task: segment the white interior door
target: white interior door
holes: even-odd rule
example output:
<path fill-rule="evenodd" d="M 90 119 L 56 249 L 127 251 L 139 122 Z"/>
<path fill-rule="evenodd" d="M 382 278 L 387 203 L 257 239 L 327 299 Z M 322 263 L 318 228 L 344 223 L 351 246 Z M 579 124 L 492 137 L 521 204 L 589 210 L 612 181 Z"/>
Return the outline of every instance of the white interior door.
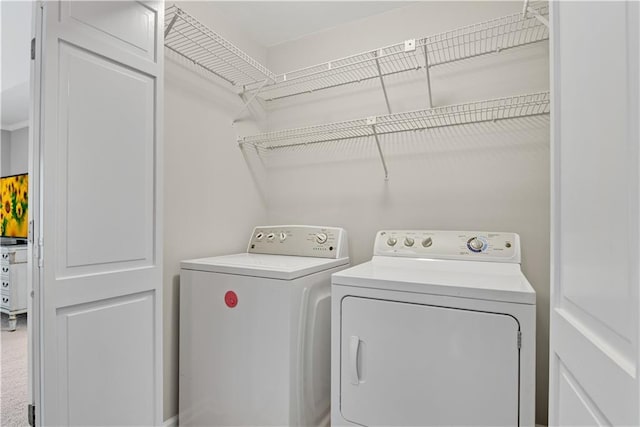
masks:
<path fill-rule="evenodd" d="M 519 326 L 515 318 L 508 315 L 356 297 L 345 297 L 341 304 L 341 350 L 340 409 L 344 419 L 360 425 L 405 426 L 519 426 L 519 385 L 520 353 L 517 342 Z"/>
<path fill-rule="evenodd" d="M 36 58 L 36 101 L 34 151 L 38 167 L 39 208 L 36 213 L 37 271 L 36 301 L 37 329 L 36 400 L 38 425 L 158 425 L 162 423 L 162 240 L 161 201 L 163 49 L 162 44 L 163 2 L 43 2 L 38 9 L 38 46 Z"/>
<path fill-rule="evenodd" d="M 640 4 L 631 2 L 554 2 L 552 6 L 553 179 L 552 274 L 550 365 L 550 425 L 572 426 L 603 425 L 630 426 L 640 424 L 638 371 L 639 271 L 639 112 L 639 39 Z"/>

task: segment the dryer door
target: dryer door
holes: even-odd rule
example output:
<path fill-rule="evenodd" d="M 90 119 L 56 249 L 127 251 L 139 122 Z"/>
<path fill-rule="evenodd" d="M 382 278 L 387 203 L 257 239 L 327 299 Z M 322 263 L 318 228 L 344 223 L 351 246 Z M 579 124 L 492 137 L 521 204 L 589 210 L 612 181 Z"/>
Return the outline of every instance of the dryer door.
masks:
<path fill-rule="evenodd" d="M 515 318 L 508 315 L 416 304 L 346 296 L 342 301 L 341 368 L 341 413 L 346 420 L 363 425 L 432 425 L 519 426 L 518 413 L 519 358 L 518 337 L 519 325 Z"/>

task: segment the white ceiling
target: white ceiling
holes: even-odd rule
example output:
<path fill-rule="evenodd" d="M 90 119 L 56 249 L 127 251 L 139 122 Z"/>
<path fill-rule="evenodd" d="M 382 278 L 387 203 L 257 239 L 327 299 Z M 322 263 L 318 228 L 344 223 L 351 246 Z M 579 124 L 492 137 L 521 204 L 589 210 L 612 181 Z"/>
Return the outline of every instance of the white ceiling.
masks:
<path fill-rule="evenodd" d="M 412 4 L 414 2 L 398 1 L 224 1 L 216 2 L 216 7 L 229 21 L 234 23 L 250 35 L 255 41 L 264 46 L 268 47 L 292 40 L 349 22 Z"/>

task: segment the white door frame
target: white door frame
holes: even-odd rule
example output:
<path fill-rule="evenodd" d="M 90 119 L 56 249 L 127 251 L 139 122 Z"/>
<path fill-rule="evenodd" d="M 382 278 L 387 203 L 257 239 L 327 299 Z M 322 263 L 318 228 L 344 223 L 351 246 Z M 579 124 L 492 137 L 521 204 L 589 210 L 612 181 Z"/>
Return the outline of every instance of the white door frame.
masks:
<path fill-rule="evenodd" d="M 39 411 L 42 407 L 41 370 L 40 356 L 41 342 L 41 307 L 40 302 L 42 285 L 41 280 L 39 262 L 39 249 L 42 242 L 35 236 L 41 236 L 42 223 L 40 210 L 42 198 L 40 193 L 42 174 L 42 165 L 40 160 L 41 146 L 41 126 L 39 110 L 41 94 L 41 74 L 43 11 L 43 1 L 33 2 L 32 37 L 32 45 L 33 53 L 30 69 L 29 154 L 28 166 L 29 180 L 29 196 L 30 224 L 28 248 L 28 270 L 27 275 L 29 296 L 28 301 L 28 356 L 29 362 L 28 371 L 29 375 L 28 394 L 29 404 L 34 405 L 35 411 L 34 415 L 36 426 L 41 418 Z"/>

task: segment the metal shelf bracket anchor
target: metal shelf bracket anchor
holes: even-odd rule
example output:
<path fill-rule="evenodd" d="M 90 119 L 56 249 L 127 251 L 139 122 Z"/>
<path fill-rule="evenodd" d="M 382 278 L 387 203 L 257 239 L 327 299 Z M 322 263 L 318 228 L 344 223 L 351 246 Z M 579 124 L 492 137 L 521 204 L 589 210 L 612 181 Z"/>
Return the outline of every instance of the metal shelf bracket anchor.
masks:
<path fill-rule="evenodd" d="M 265 79 L 259 87 L 252 95 L 244 104 L 241 110 L 235 115 L 233 120 L 232 123 L 236 123 L 240 118 L 241 114 L 245 112 L 244 111 L 248 109 L 249 105 L 255 100 L 257 96 L 267 83 L 268 83 L 269 79 Z M 244 102 L 244 98 L 243 96 L 245 92 L 243 91 L 240 95 Z"/>
<path fill-rule="evenodd" d="M 372 129 L 373 135 L 374 136 L 377 148 L 381 161 L 384 171 L 385 177 L 385 181 L 388 181 L 389 178 L 388 171 L 384 155 L 382 151 L 379 139 L 379 136 L 376 129 L 376 124 L 377 120 L 376 116 L 371 116 L 366 119 L 367 125 L 370 125 Z"/>

